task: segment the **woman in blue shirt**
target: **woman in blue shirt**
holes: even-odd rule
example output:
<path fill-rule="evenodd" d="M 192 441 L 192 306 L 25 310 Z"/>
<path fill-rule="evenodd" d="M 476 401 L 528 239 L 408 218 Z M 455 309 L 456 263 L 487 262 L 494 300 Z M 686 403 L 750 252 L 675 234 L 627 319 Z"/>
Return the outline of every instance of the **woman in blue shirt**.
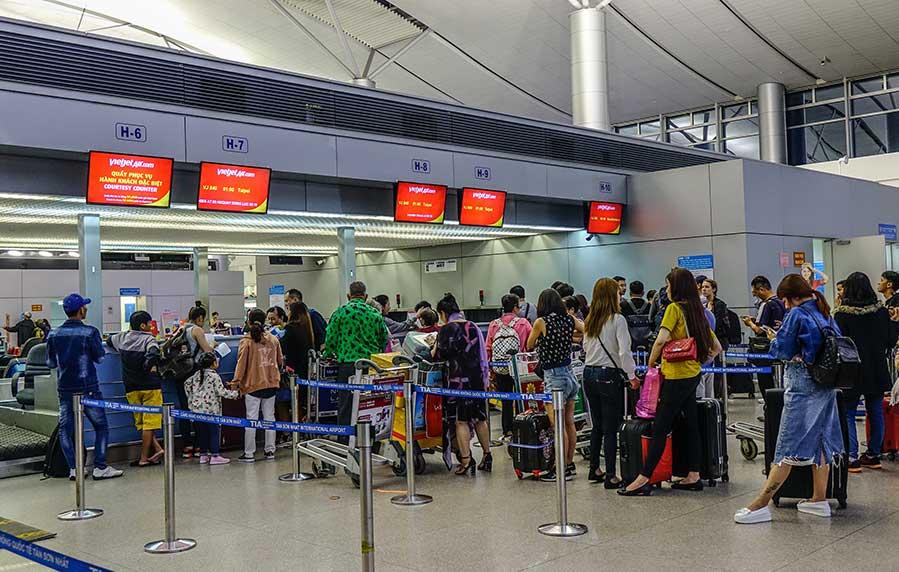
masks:
<path fill-rule="evenodd" d="M 784 277 L 777 290 L 777 297 L 783 300 L 788 311 L 780 331 L 764 328 L 771 342 L 770 353 L 786 363 L 784 378 L 785 386 L 784 405 L 774 458 L 764 488 L 754 501 L 734 515 L 735 523 L 750 524 L 770 521 L 772 517 L 769 507 L 770 500 L 789 475 L 793 466 L 813 466 L 813 497 L 800 502 L 797 508 L 801 512 L 828 518 L 831 514 L 826 494 L 830 466 L 844 450 L 836 400 L 836 390 L 819 385 L 811 376 L 808 365 L 813 363 L 823 344 L 822 326 L 829 325 L 839 333 L 839 329 L 830 315 L 830 309 L 823 295 L 815 290 L 797 273 Z"/>

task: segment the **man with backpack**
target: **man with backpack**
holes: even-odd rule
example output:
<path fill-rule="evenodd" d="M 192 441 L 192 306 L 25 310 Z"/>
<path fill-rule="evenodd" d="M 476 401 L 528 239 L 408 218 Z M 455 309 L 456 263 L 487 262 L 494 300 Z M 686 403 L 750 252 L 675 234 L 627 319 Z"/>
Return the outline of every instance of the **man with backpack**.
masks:
<path fill-rule="evenodd" d="M 492 377 L 497 390 L 503 392 L 511 392 L 515 390 L 510 363 L 516 354 L 526 351 L 526 343 L 532 328 L 531 323 L 519 314 L 521 310 L 519 297 L 512 293 L 502 296 L 502 316 L 494 320 L 489 325 L 485 343 Z M 502 401 L 502 423 L 503 439 L 507 441 L 511 439 L 514 414 L 514 401 Z"/>
<path fill-rule="evenodd" d="M 122 376 L 128 403 L 135 405 L 154 406 L 162 406 L 163 402 L 161 381 L 157 371 L 160 358 L 160 347 L 151 332 L 151 315 L 145 311 L 136 311 L 130 317 L 130 330 L 112 335 L 107 339 L 107 345 L 114 351 L 120 354 Z M 156 431 L 161 430 L 161 418 L 160 414 L 134 413 L 135 428 L 141 433 L 142 448 L 139 459 L 130 464 L 135 467 L 142 467 L 159 464 L 164 451 L 156 438 Z"/>
<path fill-rule="evenodd" d="M 58 370 L 57 386 L 60 404 L 59 423 L 59 441 L 68 466 L 70 480 L 75 480 L 74 423 L 74 411 L 73 398 L 76 393 L 92 399 L 103 399 L 97 375 L 96 366 L 106 356 L 99 330 L 83 322 L 87 314 L 87 307 L 92 301 L 72 292 L 63 301 L 63 308 L 68 318 L 60 327 L 52 331 L 47 340 L 47 367 Z M 84 414 L 95 430 L 94 464 L 93 475 L 94 480 L 122 477 L 123 472 L 105 464 L 108 439 L 108 424 L 104 408 L 84 407 Z"/>
<path fill-rule="evenodd" d="M 644 283 L 635 280 L 629 284 L 630 297 L 622 299 L 621 308 L 621 314 L 625 317 L 632 340 L 632 350 L 636 351 L 639 347 L 648 352 L 652 344 L 653 323 L 650 317 L 650 304 L 643 298 L 644 292 Z"/>

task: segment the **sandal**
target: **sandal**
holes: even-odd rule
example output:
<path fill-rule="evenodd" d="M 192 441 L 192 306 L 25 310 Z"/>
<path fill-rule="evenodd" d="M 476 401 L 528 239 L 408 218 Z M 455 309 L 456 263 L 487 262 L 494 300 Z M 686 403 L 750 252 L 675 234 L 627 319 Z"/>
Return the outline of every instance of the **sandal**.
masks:
<path fill-rule="evenodd" d="M 157 461 L 149 460 L 145 463 L 141 463 L 139 459 L 129 463 L 129 467 L 136 467 L 140 468 L 145 467 L 159 465 L 161 461 L 155 460 Z"/>
<path fill-rule="evenodd" d="M 149 463 L 157 464 L 164 455 L 166 450 L 162 449 L 153 455 L 148 458 Z"/>

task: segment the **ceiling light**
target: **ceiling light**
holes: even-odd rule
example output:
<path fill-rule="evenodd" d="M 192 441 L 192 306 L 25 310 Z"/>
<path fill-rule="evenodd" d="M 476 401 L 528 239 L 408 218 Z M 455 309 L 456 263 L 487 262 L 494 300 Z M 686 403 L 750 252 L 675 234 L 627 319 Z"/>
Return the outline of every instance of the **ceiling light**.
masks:
<path fill-rule="evenodd" d="M 23 252 L 19 250 L 9 250 L 5 253 L 9 256 L 20 257 L 24 256 L 24 252 Z"/>
<path fill-rule="evenodd" d="M 70 257 L 74 258 L 78 258 L 80 255 L 78 252 L 74 251 L 70 251 L 66 254 Z"/>
<path fill-rule="evenodd" d="M 41 250 L 42 251 L 38 251 L 38 255 L 45 258 L 50 258 L 54 256 L 52 252 Z"/>

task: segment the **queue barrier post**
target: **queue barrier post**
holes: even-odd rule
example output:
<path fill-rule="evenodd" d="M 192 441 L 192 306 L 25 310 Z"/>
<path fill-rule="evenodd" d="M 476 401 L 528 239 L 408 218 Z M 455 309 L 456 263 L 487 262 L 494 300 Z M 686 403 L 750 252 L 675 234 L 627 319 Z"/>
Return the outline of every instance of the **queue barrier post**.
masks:
<path fill-rule="evenodd" d="M 98 508 L 86 508 L 85 504 L 84 475 L 85 471 L 84 446 L 84 406 L 82 402 L 82 394 L 74 394 L 73 398 L 75 465 L 75 509 L 58 514 L 57 519 L 65 521 L 75 521 L 92 519 L 103 515 L 104 511 Z"/>
<path fill-rule="evenodd" d="M 406 494 L 391 497 L 391 503 L 402 506 L 416 506 L 430 503 L 434 500 L 430 495 L 417 494 L 415 488 L 415 476 L 414 449 L 415 443 L 414 432 L 415 396 L 413 380 L 409 379 L 404 381 L 403 396 L 404 394 L 405 425 Z"/>
<path fill-rule="evenodd" d="M 558 501 L 558 521 L 541 525 L 537 528 L 540 533 L 548 536 L 563 537 L 570 537 L 582 535 L 588 531 L 588 527 L 584 524 L 568 522 L 567 499 L 567 485 L 565 477 L 564 436 L 564 427 L 565 405 L 563 391 L 559 389 L 552 389 L 552 402 L 554 411 L 555 431 L 554 441 L 555 451 L 555 466 Z"/>
<path fill-rule="evenodd" d="M 783 362 L 775 361 L 771 366 L 775 384 L 775 387 L 780 388 L 784 387 L 783 379 L 784 375 L 784 366 Z"/>
<path fill-rule="evenodd" d="M 360 527 L 362 572 L 375 572 L 375 554 L 373 512 L 372 469 L 372 438 L 370 421 L 357 423 L 356 428 L 357 445 L 360 455 L 360 514 L 361 518 Z"/>
<path fill-rule="evenodd" d="M 314 478 L 314 476 L 308 473 L 304 473 L 300 471 L 299 435 L 296 431 L 292 431 L 291 436 L 292 472 L 278 476 L 280 482 L 300 482 Z M 292 376 L 290 385 L 292 412 L 292 423 L 299 423 L 299 387 L 295 380 Z"/>
<path fill-rule="evenodd" d="M 145 544 L 144 549 L 147 553 L 164 554 L 182 552 L 194 548 L 197 544 L 196 540 L 184 538 L 177 538 L 175 522 L 175 501 L 174 458 L 175 445 L 174 436 L 174 420 L 171 412 L 172 404 L 164 404 L 162 408 L 164 444 L 166 451 L 164 458 L 164 498 L 165 536 L 163 540 L 155 541 Z"/>

